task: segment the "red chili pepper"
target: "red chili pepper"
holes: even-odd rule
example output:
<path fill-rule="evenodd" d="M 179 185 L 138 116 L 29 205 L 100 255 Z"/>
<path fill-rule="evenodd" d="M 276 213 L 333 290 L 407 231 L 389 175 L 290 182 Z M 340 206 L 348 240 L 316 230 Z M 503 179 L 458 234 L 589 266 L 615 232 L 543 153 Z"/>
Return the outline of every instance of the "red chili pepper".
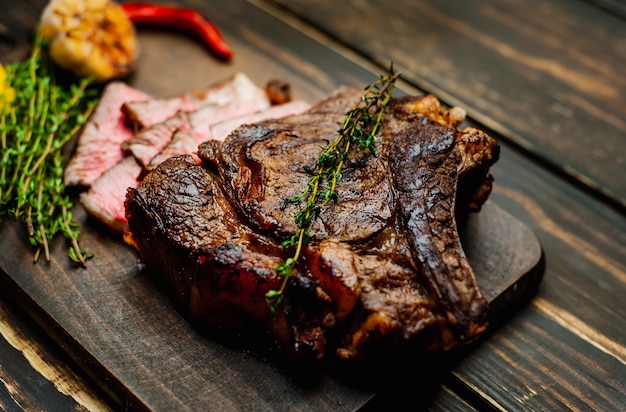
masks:
<path fill-rule="evenodd" d="M 204 18 L 200 13 L 192 9 L 146 3 L 124 3 L 122 6 L 128 16 L 133 23 L 180 29 L 191 32 L 199 36 L 205 45 L 220 58 L 228 60 L 232 57 L 233 53 L 232 49 L 227 45 L 216 26 L 212 23 Z"/>

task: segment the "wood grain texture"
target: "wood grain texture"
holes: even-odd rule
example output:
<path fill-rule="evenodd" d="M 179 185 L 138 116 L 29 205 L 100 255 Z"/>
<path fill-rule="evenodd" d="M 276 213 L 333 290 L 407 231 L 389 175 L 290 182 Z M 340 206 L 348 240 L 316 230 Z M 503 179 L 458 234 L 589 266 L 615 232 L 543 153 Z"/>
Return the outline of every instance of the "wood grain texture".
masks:
<path fill-rule="evenodd" d="M 437 396 L 429 407 L 428 410 L 432 412 L 472 412 L 478 410 L 461 397 L 447 386 L 443 386 Z"/>
<path fill-rule="evenodd" d="M 465 358 L 452 365 L 452 376 L 444 375 L 445 385 L 459 398 L 480 410 L 508 408 L 513 410 L 544 409 L 546 404 L 555 409 L 610 409 L 615 405 L 626 404 L 623 388 L 625 365 L 626 334 L 623 298 L 625 294 L 626 219 L 527 158 L 518 154 L 505 144 L 501 159 L 493 169 L 496 179 L 493 201 L 511 213 L 535 232 L 543 245 L 547 261 L 546 273 L 537 298 L 483 341 Z M 224 77 L 237 70 L 243 70 L 261 84 L 269 77 L 281 77 L 292 81 L 297 96 L 317 98 L 341 83 L 360 85 L 372 79 L 371 64 L 355 58 L 351 50 L 317 40 L 317 34 L 288 16 L 279 20 L 241 1 L 213 3 L 194 1 L 186 3 L 202 9 L 217 23 L 238 53 L 231 65 L 216 62 L 196 43 L 187 37 L 159 31 L 142 31 L 141 41 L 146 48 L 139 71 L 133 81 L 147 90 L 165 94 L 200 86 Z M 135 289 L 144 282 L 141 275 L 132 276 L 130 282 L 116 273 L 138 265 L 131 255 L 114 265 L 101 264 L 96 270 L 115 274 L 111 280 L 87 277 L 106 293 L 119 292 L 133 301 L 131 314 L 136 314 L 152 302 L 137 298 Z M 107 255 L 117 242 L 100 232 L 91 223 L 86 226 L 98 254 Z M 372 405 L 402 396 L 410 403 L 418 381 L 407 379 L 407 387 L 383 393 L 372 401 Z M 163 59 L 158 47 L 174 50 L 178 65 Z M 519 73 L 509 66 L 502 81 L 516 84 Z M 446 410 L 445 397 L 436 397 L 426 404 L 436 409 Z M 123 328 L 126 310 L 116 310 L 115 327 Z M 453 90 L 439 95 L 450 102 L 463 101 Z M 517 114 L 516 107 L 504 105 L 493 113 Z M 158 324 L 149 328 L 152 334 L 179 332 L 179 329 L 160 330 Z M 506 128 L 502 128 L 504 140 L 514 141 L 519 137 Z M 157 339 L 152 345 L 144 342 L 143 352 L 163 347 Z M 65 306 L 72 307 L 76 294 L 67 291 Z M 598 167 L 615 172 L 614 163 L 601 161 Z M 555 88 L 548 75 L 536 81 Z M 446 82 L 447 72 L 441 69 L 437 77 Z M 327 404 L 338 408 L 336 399 L 327 399 Z M 484 60 L 482 65 L 488 70 L 493 60 Z M 153 67 L 159 67 L 159 76 L 150 75 Z M 560 141 L 567 150 L 579 149 Z M 111 330 L 105 328 L 100 332 L 107 337 Z M 88 352 L 82 362 L 90 365 Z M 497 123 L 486 117 L 487 126 Z M 58 271 L 62 268 L 55 263 L 52 270 Z M 613 173 L 614 181 L 623 174 Z M 182 376 L 190 371 L 184 369 L 179 372 Z M 451 400 L 450 409 L 459 403 Z M 0 233 L 4 240 L 6 225 Z M 351 25 L 349 18 L 341 24 Z M 279 396 L 270 391 L 268 397 Z M 338 9 L 345 6 L 336 1 Z M 103 337 L 94 336 L 95 343 Z"/>
<path fill-rule="evenodd" d="M 626 368 L 612 356 L 592 348 L 583 340 L 563 328 L 554 325 L 532 306 L 519 317 L 514 325 L 506 324 L 493 337 L 467 356 L 454 372 L 459 381 L 469 389 L 488 394 L 486 405 L 496 410 L 589 410 L 618 411 L 623 407 L 625 398 L 622 385 L 626 378 Z M 602 376 L 602 386 L 598 385 L 597 376 Z"/>
<path fill-rule="evenodd" d="M 584 0 L 605 11 L 620 17 L 623 19 L 626 19 L 626 3 L 620 0 Z"/>
<path fill-rule="evenodd" d="M 347 2 L 308 0 L 276 0 L 277 3 L 349 47 L 385 66 L 392 61 L 404 77 L 423 89 L 435 93 L 449 103 L 465 107 L 473 118 L 498 131 L 507 139 L 550 163 L 588 187 L 626 207 L 626 182 L 623 177 L 626 166 L 626 146 L 622 143 L 626 130 L 626 79 L 622 74 L 626 59 L 626 26 L 621 19 L 584 2 L 563 0 L 538 1 L 471 1 L 460 3 L 454 0 L 388 1 L 376 0 Z"/>
<path fill-rule="evenodd" d="M 548 263 L 545 277 L 539 296 L 551 305 L 572 315 L 571 328 L 584 329 L 575 325 L 574 319 L 596 331 L 607 339 L 626 347 L 626 332 L 624 325 L 626 310 L 623 300 L 626 293 L 626 220 L 623 215 L 594 201 L 572 186 L 565 184 L 556 177 L 532 165 L 513 151 L 505 150 L 500 161 L 493 170 L 496 181 L 493 200 L 531 227 L 543 244 Z M 626 353 L 614 353 L 615 357 L 626 363 Z"/>
<path fill-rule="evenodd" d="M 79 410 L 79 405 L 71 398 L 65 396 L 57 391 L 51 383 L 42 376 L 28 364 L 20 352 L 8 344 L 6 340 L 0 338 L 0 410 L 7 411 L 34 410 Z"/>
<path fill-rule="evenodd" d="M 3 289 L 0 293 L 0 362 L 0 410 L 7 411 L 17 410 L 64 411 L 108 411 L 112 409 L 101 390 L 91 381 L 87 380 L 82 372 L 39 328 L 32 326 Z"/>

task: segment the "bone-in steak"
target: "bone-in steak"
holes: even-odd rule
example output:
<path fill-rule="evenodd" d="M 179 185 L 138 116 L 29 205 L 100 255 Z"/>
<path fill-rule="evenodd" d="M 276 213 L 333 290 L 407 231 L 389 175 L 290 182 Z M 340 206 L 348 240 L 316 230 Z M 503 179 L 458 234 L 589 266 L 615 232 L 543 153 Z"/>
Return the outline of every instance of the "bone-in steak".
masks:
<path fill-rule="evenodd" d="M 361 91 L 344 87 L 302 114 L 241 126 L 223 142 L 209 141 L 199 147 L 200 164 L 187 155 L 169 159 L 147 175 L 139 187 L 128 191 L 126 209 L 130 232 L 144 260 L 164 277 L 175 292 L 176 299 L 192 318 L 216 327 L 240 327 L 250 320 L 265 325 L 283 351 L 297 357 L 322 359 L 330 352 L 343 359 L 360 359 L 408 352 L 425 353 L 449 349 L 482 333 L 487 325 L 487 305 L 476 285 L 474 276 L 458 240 L 457 225 L 469 211 L 478 209 L 490 192 L 491 180 L 486 172 L 498 156 L 498 142 L 479 130 L 455 128 L 463 115 L 456 109 L 444 110 L 432 96 L 396 98 L 386 110 L 375 155 L 362 151 L 353 151 L 346 160 L 338 190 L 338 202 L 326 206 L 310 228 L 310 239 L 297 266 L 297 274 L 290 279 L 283 302 L 272 315 L 263 295 L 281 284 L 274 268 L 293 252 L 282 249 L 280 242 L 295 232 L 294 215 L 302 206 L 291 204 L 281 210 L 284 199 L 302 192 L 322 147 L 334 139 L 347 111 L 360 99 Z"/>

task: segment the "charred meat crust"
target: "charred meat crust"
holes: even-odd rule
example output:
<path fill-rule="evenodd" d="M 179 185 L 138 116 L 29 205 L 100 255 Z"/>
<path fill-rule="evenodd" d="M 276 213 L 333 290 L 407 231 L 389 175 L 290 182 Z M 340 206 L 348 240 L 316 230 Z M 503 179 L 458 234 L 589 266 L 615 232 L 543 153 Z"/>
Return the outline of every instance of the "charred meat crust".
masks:
<path fill-rule="evenodd" d="M 376 155 L 355 151 L 348 156 L 336 204 L 328 205 L 310 229 L 311 238 L 277 313 L 272 315 L 264 299 L 264 293 L 281 285 L 274 268 L 289 255 L 279 244 L 296 230 L 293 217 L 300 205 L 289 205 L 281 210 L 284 199 L 299 193 L 307 184 L 309 168 L 314 165 L 321 147 L 333 139 L 346 113 L 361 93 L 344 87 L 302 114 L 240 126 L 223 143 L 207 142 L 198 147 L 199 165 L 189 157 L 176 157 L 164 162 L 148 175 L 139 188 L 128 193 L 126 205 L 130 231 L 144 260 L 168 279 L 183 307 L 194 317 L 214 326 L 241 326 L 245 319 L 260 323 L 269 329 L 284 353 L 321 360 L 329 351 L 342 359 L 361 359 L 389 355 L 403 351 L 425 353 L 449 349 L 480 334 L 487 326 L 487 305 L 476 285 L 475 278 L 458 240 L 457 221 L 471 211 L 478 210 L 490 192 L 489 166 L 498 158 L 498 142 L 476 129 L 457 130 L 463 114 L 455 109 L 444 110 L 433 96 L 397 98 L 387 110 L 379 137 Z"/>
<path fill-rule="evenodd" d="M 330 311 L 327 299 L 321 299 L 316 282 L 298 275 L 293 278 L 285 303 L 275 315 L 271 314 L 265 300 L 267 290 L 279 288 L 281 280 L 273 269 L 282 261 L 282 249 L 272 240 L 255 234 L 239 222 L 236 214 L 224 197 L 215 177 L 194 161 L 190 155 L 173 157 L 147 175 L 138 189 L 130 189 L 127 194 L 126 209 L 130 232 L 144 260 L 164 275 L 177 303 L 192 319 L 213 327 L 240 327 L 252 321 L 266 325 L 272 332 L 280 348 L 289 346 L 291 355 L 321 357 L 325 355 L 324 325 L 334 326 L 327 321 Z M 299 302 L 310 302 L 303 306 L 290 304 L 292 295 L 296 296 Z"/>

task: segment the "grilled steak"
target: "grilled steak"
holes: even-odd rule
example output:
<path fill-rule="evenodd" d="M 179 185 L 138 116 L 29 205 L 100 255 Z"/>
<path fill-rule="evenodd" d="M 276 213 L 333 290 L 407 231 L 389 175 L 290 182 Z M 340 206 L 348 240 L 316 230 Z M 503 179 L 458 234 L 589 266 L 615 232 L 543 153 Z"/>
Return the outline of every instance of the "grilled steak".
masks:
<path fill-rule="evenodd" d="M 146 176 L 138 188 L 129 190 L 125 204 L 130 233 L 144 261 L 164 277 L 174 292 L 175 298 L 191 318 L 215 327 L 243 327 L 248 321 L 264 324 L 284 352 L 300 358 L 323 359 L 329 352 L 344 360 L 391 356 L 405 352 L 422 354 L 449 349 L 480 334 L 486 328 L 487 308 L 459 242 L 456 223 L 470 211 L 478 209 L 490 191 L 489 166 L 497 159 L 499 146 L 495 140 L 476 129 L 456 129 L 464 114 L 456 109 L 444 110 L 432 96 L 395 98 L 384 115 L 375 157 L 368 152 L 352 152 L 346 161 L 338 188 L 338 202 L 326 206 L 310 228 L 310 239 L 297 266 L 297 273 L 289 280 L 284 299 L 273 315 L 264 298 L 266 291 L 280 287 L 281 281 L 274 268 L 293 253 L 283 249 L 280 242 L 295 232 L 294 215 L 302 206 L 291 204 L 281 210 L 282 201 L 303 191 L 322 146 L 333 140 L 347 112 L 360 98 L 361 90 L 342 88 L 303 114 L 241 126 L 223 142 L 209 141 L 199 146 L 200 162 L 187 155 L 168 159 Z"/>

